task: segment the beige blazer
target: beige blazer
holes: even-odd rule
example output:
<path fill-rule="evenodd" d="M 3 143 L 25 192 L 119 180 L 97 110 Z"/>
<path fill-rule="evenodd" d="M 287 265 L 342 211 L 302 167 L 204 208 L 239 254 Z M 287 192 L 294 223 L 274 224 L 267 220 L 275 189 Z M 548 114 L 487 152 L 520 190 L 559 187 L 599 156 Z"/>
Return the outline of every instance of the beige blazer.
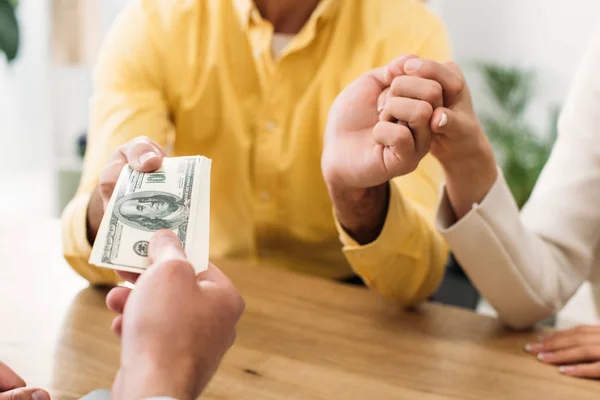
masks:
<path fill-rule="evenodd" d="M 558 313 L 559 326 L 600 323 L 600 56 L 600 35 L 598 35 L 577 72 L 559 122 L 559 136 L 551 156 L 540 177 L 531 198 L 520 214 L 501 173 L 484 200 L 457 222 L 444 192 L 438 211 L 437 223 L 455 255 L 475 285 L 508 325 L 518 328 L 527 327 L 547 317 Z"/>

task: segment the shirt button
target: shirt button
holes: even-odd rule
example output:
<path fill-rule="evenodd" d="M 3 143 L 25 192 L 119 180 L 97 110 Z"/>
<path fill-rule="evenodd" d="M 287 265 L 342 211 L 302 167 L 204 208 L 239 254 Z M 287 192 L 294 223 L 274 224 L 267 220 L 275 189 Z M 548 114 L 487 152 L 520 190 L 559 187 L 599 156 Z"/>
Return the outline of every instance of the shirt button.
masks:
<path fill-rule="evenodd" d="M 265 202 L 269 201 L 270 197 L 269 193 L 265 191 L 264 191 L 260 193 L 260 199 Z"/>
<path fill-rule="evenodd" d="M 267 121 L 265 124 L 265 129 L 269 132 L 273 132 L 276 128 L 277 126 L 275 122 L 273 121 Z"/>

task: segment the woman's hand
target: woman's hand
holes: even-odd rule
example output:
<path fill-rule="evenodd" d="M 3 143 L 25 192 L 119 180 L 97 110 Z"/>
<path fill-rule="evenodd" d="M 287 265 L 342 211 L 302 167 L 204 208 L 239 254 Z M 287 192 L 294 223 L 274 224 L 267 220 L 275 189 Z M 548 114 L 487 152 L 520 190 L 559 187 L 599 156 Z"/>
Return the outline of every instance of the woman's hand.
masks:
<path fill-rule="evenodd" d="M 600 379 L 600 325 L 595 326 L 580 326 L 566 331 L 551 333 L 544 336 L 539 343 L 531 344 L 527 344 L 525 348 L 527 352 L 534 354 L 543 363 L 559 366 L 559 371 L 566 375 L 575 377 Z"/>
<path fill-rule="evenodd" d="M 417 58 L 406 58 L 402 66 L 404 74 L 397 73 L 389 91 L 380 100 L 380 108 L 386 106 L 391 96 L 398 93 L 398 88 L 403 88 L 402 95 L 424 92 L 440 94 L 427 98 L 434 110 L 430 122 L 431 141 L 430 148 L 431 154 L 438 159 L 444 169 L 446 180 L 446 192 L 458 221 L 468 213 L 474 204 L 482 202 L 497 178 L 497 168 L 491 145 L 485 134 L 474 109 L 469 88 L 459 67 L 452 62 L 441 63 Z"/>

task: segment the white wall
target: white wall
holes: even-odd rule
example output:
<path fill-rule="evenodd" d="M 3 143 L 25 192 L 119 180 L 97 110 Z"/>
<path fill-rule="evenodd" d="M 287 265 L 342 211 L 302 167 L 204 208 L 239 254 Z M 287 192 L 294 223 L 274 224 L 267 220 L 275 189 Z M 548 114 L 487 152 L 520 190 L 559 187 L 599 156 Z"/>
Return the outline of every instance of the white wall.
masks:
<path fill-rule="evenodd" d="M 600 1 L 592 0 L 437 0 L 442 16 L 446 22 L 453 40 L 456 59 L 467 72 L 467 76 L 475 93 L 475 101 L 485 107 L 486 103 L 481 84 L 478 80 L 472 66 L 472 60 L 483 60 L 497 62 L 503 64 L 536 69 L 538 73 L 536 98 L 528 115 L 533 125 L 547 132 L 547 110 L 551 105 L 563 103 L 571 80 L 579 61 L 599 24 Z"/>
<path fill-rule="evenodd" d="M 88 123 L 89 99 L 92 92 L 92 69 L 90 65 L 70 66 L 57 65 L 51 61 L 51 0 L 21 0 L 18 15 L 22 37 L 19 57 L 11 66 L 6 65 L 4 57 L 0 57 L 0 180 L 2 187 L 0 214 L 8 212 L 26 217 L 39 217 L 56 216 L 59 208 L 57 186 L 62 180 L 58 179 L 58 166 L 64 164 L 64 160 L 75 160 L 75 138 L 86 129 Z M 100 24 L 102 31 L 106 31 L 116 15 L 128 0 L 101 0 Z"/>
<path fill-rule="evenodd" d="M 15 63 L 9 66 L 0 57 L 0 168 L 32 169 L 45 168 L 51 165 L 56 158 L 74 157 L 76 137 L 87 128 L 89 110 L 88 101 L 92 91 L 92 69 L 91 65 L 69 66 L 55 65 L 51 60 L 50 40 L 51 36 L 50 15 L 50 0 L 21 0 L 18 14 L 22 37 L 19 56 Z M 101 27 L 105 33 L 116 15 L 128 0 L 102 0 L 101 5 Z"/>
<path fill-rule="evenodd" d="M 55 65 L 52 69 L 53 85 L 58 101 L 53 104 L 55 117 L 53 131 L 56 138 L 55 147 L 55 154 L 59 160 L 75 158 L 76 138 L 87 129 L 89 118 L 89 99 L 93 90 L 93 65 L 65 66 L 59 66 Z M 102 36 L 107 32 L 118 13 L 125 6 L 129 0 L 102 0 L 100 13 Z"/>
<path fill-rule="evenodd" d="M 10 66 L 6 65 L 4 57 L 0 55 L 0 169 L 12 168 L 18 169 L 27 166 L 39 166 L 46 165 L 52 156 L 50 127 L 52 115 L 48 107 L 49 87 L 49 63 L 48 54 L 49 50 L 47 38 L 49 36 L 48 9 L 48 1 L 34 0 L 23 0 L 18 14 L 21 24 L 22 43 L 18 60 Z"/>
<path fill-rule="evenodd" d="M 0 57 L 0 180 L 2 187 L 0 214 L 7 213 L 12 217 L 19 216 L 26 218 L 47 215 L 55 208 L 54 199 L 51 195 L 54 184 L 52 175 L 44 172 L 53 158 L 52 133 L 52 109 L 47 106 L 51 103 L 49 49 L 48 40 L 50 29 L 48 21 L 49 2 L 40 0 L 22 0 L 18 13 L 21 31 L 21 44 L 19 57 L 15 63 L 7 66 L 4 57 Z"/>

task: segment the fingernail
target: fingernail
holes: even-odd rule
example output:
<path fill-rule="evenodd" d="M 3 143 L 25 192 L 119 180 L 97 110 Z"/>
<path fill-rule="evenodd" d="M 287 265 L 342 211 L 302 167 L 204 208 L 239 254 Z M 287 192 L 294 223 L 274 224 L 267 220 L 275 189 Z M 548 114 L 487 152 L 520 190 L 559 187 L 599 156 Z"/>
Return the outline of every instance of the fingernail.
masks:
<path fill-rule="evenodd" d="M 377 107 L 377 112 L 380 113 L 381 113 L 381 112 L 384 108 L 384 104 L 382 103 L 383 104 L 379 104 Z"/>
<path fill-rule="evenodd" d="M 202 289 L 206 289 L 207 288 L 216 286 L 215 282 L 204 280 L 198 282 L 198 286 Z"/>
<path fill-rule="evenodd" d="M 448 119 L 448 117 L 446 113 L 442 113 L 441 120 L 439 124 L 439 128 L 442 128 L 447 125 Z"/>
<path fill-rule="evenodd" d="M 423 64 L 423 60 L 419 58 L 413 58 L 405 62 L 404 69 L 406 73 L 414 72 L 421 68 Z"/>
<path fill-rule="evenodd" d="M 41 390 L 38 390 L 32 393 L 32 399 L 35 400 L 44 400 L 48 397 L 47 396 L 45 392 Z"/>
<path fill-rule="evenodd" d="M 537 359 L 541 361 L 543 361 L 547 359 L 552 354 L 548 353 L 540 353 L 537 355 Z"/>
<path fill-rule="evenodd" d="M 526 344 L 525 348 L 525 352 L 526 351 L 530 353 L 534 353 L 541 352 L 544 348 L 544 346 L 540 344 Z"/>
<path fill-rule="evenodd" d="M 165 229 L 161 229 L 161 230 L 155 232 L 152 238 L 152 240 L 156 241 L 163 238 L 169 238 L 169 239 L 173 238 L 173 232 L 169 230 Z"/>
<path fill-rule="evenodd" d="M 145 163 L 149 160 L 159 156 L 154 152 L 148 152 L 146 153 L 142 153 L 144 154 L 140 155 L 139 160 L 140 164 L 144 164 Z"/>
<path fill-rule="evenodd" d="M 565 374 L 572 373 L 576 371 L 576 367 L 572 366 L 560 366 L 559 368 L 559 372 Z"/>

